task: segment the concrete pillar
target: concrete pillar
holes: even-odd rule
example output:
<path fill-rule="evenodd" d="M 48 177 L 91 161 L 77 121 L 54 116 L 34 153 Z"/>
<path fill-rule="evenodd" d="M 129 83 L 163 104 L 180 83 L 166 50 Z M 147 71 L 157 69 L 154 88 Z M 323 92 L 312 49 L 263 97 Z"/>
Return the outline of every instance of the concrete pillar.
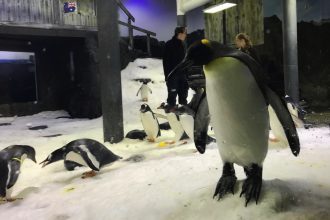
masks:
<path fill-rule="evenodd" d="M 282 24 L 283 34 L 283 63 L 284 73 L 285 93 L 291 97 L 296 103 L 299 101 L 299 88 L 298 67 L 298 63 L 297 40 L 297 13 L 296 0 L 282 0 L 283 6 L 283 20 Z"/>
<path fill-rule="evenodd" d="M 122 140 L 124 135 L 123 128 L 122 90 L 121 89 L 121 76 L 119 46 L 118 15 L 118 6 L 115 0 L 97 0 L 97 7 L 98 38 L 99 46 L 99 68 L 101 75 L 101 96 L 103 120 L 103 126 L 104 140 L 105 142 L 116 143 Z"/>

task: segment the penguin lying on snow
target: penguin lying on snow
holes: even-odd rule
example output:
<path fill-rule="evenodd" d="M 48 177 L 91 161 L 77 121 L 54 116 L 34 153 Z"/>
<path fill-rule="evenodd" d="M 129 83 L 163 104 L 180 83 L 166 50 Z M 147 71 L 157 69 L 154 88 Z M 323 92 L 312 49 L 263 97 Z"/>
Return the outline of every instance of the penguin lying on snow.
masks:
<path fill-rule="evenodd" d="M 214 197 L 222 198 L 226 193 L 233 192 L 237 178 L 235 174 L 234 163 L 244 167 L 247 178 L 244 182 L 240 196 L 245 195 L 246 200 L 245 205 L 253 198 L 258 202 L 262 184 L 262 165 L 268 150 L 269 122 L 269 117 L 267 109 L 267 104 L 271 105 L 283 127 L 292 152 L 296 157 L 299 153 L 300 149 L 299 139 L 293 122 L 289 112 L 284 104 L 276 94 L 266 86 L 263 80 L 261 69 L 255 60 L 248 55 L 238 50 L 205 39 L 195 43 L 189 48 L 183 61 L 170 73 L 169 77 L 179 73 L 193 65 L 204 65 L 204 69 L 206 80 L 206 92 L 211 119 L 218 145 L 219 151 L 224 164 L 222 175 L 216 187 Z M 204 143 L 194 143 L 199 148 L 205 148 L 205 145 L 199 146 Z"/>
<path fill-rule="evenodd" d="M 91 167 L 92 171 L 84 173 L 82 178 L 91 177 L 96 175 L 95 171 L 99 171 L 102 167 L 123 158 L 118 156 L 113 153 L 102 144 L 96 140 L 88 139 L 77 139 L 54 151 L 43 161 L 40 164 L 44 167 L 52 163 L 56 162 L 60 160 L 64 160 L 65 166 L 68 170 L 73 170 L 77 166 L 86 166 Z"/>
<path fill-rule="evenodd" d="M 12 145 L 0 151 L 0 196 L 1 200 L 9 201 L 14 201 L 15 199 L 10 197 L 11 192 L 13 187 L 17 181 L 20 173 L 20 168 L 25 159 L 28 158 L 35 162 L 36 162 L 35 156 L 35 152 L 34 148 L 26 145 Z"/>
<path fill-rule="evenodd" d="M 142 104 L 140 110 L 140 115 L 142 124 L 145 131 L 147 135 L 147 140 L 151 142 L 155 142 L 155 140 L 158 136 L 162 135 L 161 134 L 159 126 L 159 123 L 157 118 L 149 106 L 150 105 L 144 104 Z"/>

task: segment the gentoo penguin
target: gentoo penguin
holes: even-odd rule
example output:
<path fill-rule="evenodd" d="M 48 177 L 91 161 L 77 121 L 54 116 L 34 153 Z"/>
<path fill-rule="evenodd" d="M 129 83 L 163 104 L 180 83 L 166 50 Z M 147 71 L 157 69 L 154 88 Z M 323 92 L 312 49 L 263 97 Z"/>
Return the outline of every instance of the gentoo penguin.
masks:
<path fill-rule="evenodd" d="M 214 130 L 220 155 L 223 161 L 223 168 L 222 175 L 216 187 L 214 197 L 222 198 L 227 193 L 234 192 L 234 186 L 237 179 L 233 164 L 243 166 L 247 177 L 243 184 L 240 196 L 245 195 L 245 206 L 252 199 L 258 202 L 262 184 L 262 166 L 268 150 L 269 118 L 267 104 L 271 105 L 283 127 L 292 152 L 296 157 L 299 153 L 300 149 L 299 139 L 293 122 L 289 112 L 278 96 L 266 86 L 263 80 L 261 68 L 256 61 L 247 54 L 219 43 L 203 39 L 190 46 L 183 61 L 170 73 L 169 78 L 174 74 L 178 74 L 192 65 L 203 65 L 206 79 L 206 93 L 211 120 Z"/>
<path fill-rule="evenodd" d="M 208 135 L 209 126 L 210 122 L 210 118 L 205 90 L 204 88 L 198 88 L 200 89 L 195 89 L 196 93 L 194 95 L 192 99 L 188 104 L 188 105 L 178 109 L 176 114 L 179 114 L 180 121 L 183 128 L 190 138 L 196 143 L 195 145 L 198 151 L 202 154 L 205 152 L 205 146 L 210 143 L 216 141 L 214 138 Z"/>
<path fill-rule="evenodd" d="M 9 201 L 14 201 L 15 199 L 10 197 L 11 192 L 13 187 L 17 181 L 20 173 L 20 168 L 25 159 L 28 158 L 35 162 L 36 162 L 35 155 L 35 151 L 33 147 L 25 145 L 12 145 L 0 151 L 0 196 L 1 200 Z"/>
<path fill-rule="evenodd" d="M 185 139 L 189 138 L 189 137 L 185 131 L 181 123 L 179 115 L 176 111 L 178 109 L 171 110 L 173 109 L 169 109 L 167 105 L 164 103 L 163 103 L 157 108 L 159 109 L 163 109 L 166 115 L 166 119 L 167 119 L 172 130 L 175 133 L 174 142 Z M 189 119 L 188 117 L 187 119 L 187 123 L 190 124 Z"/>
<path fill-rule="evenodd" d="M 140 115 L 142 124 L 145 131 L 147 135 L 147 140 L 151 142 L 155 142 L 155 140 L 158 136 L 162 135 L 161 134 L 159 126 L 159 123 L 157 118 L 149 106 L 150 105 L 144 104 L 142 104 L 140 110 Z"/>
<path fill-rule="evenodd" d="M 64 160 L 65 166 L 68 170 L 73 170 L 77 166 L 87 166 L 93 170 L 83 174 L 83 178 L 88 177 L 94 176 L 96 175 L 95 171 L 99 171 L 103 167 L 122 158 L 113 153 L 101 143 L 95 140 L 91 139 L 78 139 L 73 141 L 72 141 L 60 148 L 54 151 L 50 154 L 48 156 L 45 160 L 40 163 L 44 167 L 52 163 L 56 162 L 60 160 Z"/>
<path fill-rule="evenodd" d="M 147 81 L 143 81 L 142 84 L 137 93 L 136 95 L 137 97 L 140 91 L 141 93 L 141 100 L 145 102 L 148 102 L 148 95 L 149 93 L 152 94 L 152 90 L 148 87 L 147 83 L 148 83 Z"/>

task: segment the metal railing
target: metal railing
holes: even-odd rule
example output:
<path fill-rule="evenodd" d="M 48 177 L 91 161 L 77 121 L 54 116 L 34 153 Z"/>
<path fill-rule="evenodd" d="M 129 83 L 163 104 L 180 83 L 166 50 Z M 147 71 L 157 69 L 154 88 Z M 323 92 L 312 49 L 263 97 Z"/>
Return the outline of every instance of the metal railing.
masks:
<path fill-rule="evenodd" d="M 156 36 L 156 33 L 153 32 L 136 26 L 132 25 L 132 21 L 135 22 L 135 18 L 134 17 L 129 11 L 122 3 L 121 0 L 116 0 L 117 3 L 121 10 L 125 13 L 128 18 L 128 22 L 126 23 L 122 21 L 118 21 L 119 24 L 124 26 L 128 27 L 129 39 L 129 45 L 132 51 L 134 49 L 134 45 L 133 30 L 136 30 L 146 34 L 147 38 L 147 51 L 150 56 L 151 54 L 151 45 L 150 47 L 151 41 L 151 36 Z"/>

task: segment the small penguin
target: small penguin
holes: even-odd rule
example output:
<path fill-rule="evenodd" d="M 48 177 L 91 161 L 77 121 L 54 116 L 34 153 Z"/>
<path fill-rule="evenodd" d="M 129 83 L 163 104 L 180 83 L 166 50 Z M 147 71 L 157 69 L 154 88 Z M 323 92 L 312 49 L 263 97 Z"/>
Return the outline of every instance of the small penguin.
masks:
<path fill-rule="evenodd" d="M 140 115 L 142 124 L 145 132 L 146 132 L 147 136 L 147 140 L 151 142 L 155 142 L 156 138 L 161 135 L 158 119 L 157 118 L 149 106 L 150 105 L 144 104 L 142 104 L 140 110 Z"/>
<path fill-rule="evenodd" d="M 103 167 L 112 163 L 122 158 L 116 155 L 98 141 L 91 139 L 78 139 L 73 141 L 72 141 L 60 148 L 52 152 L 45 160 L 40 163 L 44 167 L 52 163 L 56 162 L 60 160 L 64 160 L 64 163 L 67 170 L 73 170 L 77 166 L 87 166 L 93 170 L 85 173 L 84 172 L 82 178 L 91 177 L 96 175 L 95 171 L 99 171 Z"/>
<path fill-rule="evenodd" d="M 205 90 L 204 88 L 197 88 L 195 93 L 192 99 L 187 106 L 183 106 L 183 108 L 179 108 L 177 112 L 178 112 L 182 126 L 190 138 L 196 143 L 195 145 L 198 151 L 202 154 L 205 152 L 206 145 L 212 142 L 217 142 L 214 138 L 208 135 L 210 120 L 209 112 Z"/>
<path fill-rule="evenodd" d="M 223 198 L 227 193 L 234 193 L 234 186 L 237 179 L 234 168 L 234 163 L 243 167 L 247 177 L 243 184 L 242 190 L 240 196 L 245 195 L 245 206 L 252 199 L 258 202 L 262 185 L 262 166 L 268 150 L 269 124 L 269 118 L 267 105 L 271 105 L 283 127 L 292 152 L 296 156 L 299 154 L 300 148 L 299 138 L 294 124 L 288 110 L 277 95 L 266 85 L 263 79 L 262 70 L 259 64 L 247 54 L 219 43 L 203 39 L 192 44 L 189 48 L 183 61 L 168 75 L 169 79 L 172 75 L 185 72 L 184 70 L 193 65 L 203 65 L 206 79 L 206 94 L 212 124 L 216 137 L 220 155 L 224 164 L 221 178 L 219 180 L 213 197 Z M 195 142 L 195 145 L 204 144 Z M 202 148 L 206 146 L 196 146 Z"/>
<path fill-rule="evenodd" d="M 174 109 L 173 111 L 169 109 L 167 105 L 164 103 L 162 103 L 158 108 L 158 109 L 162 109 L 165 111 L 166 117 L 173 132 L 175 133 L 174 142 L 185 139 L 189 138 L 189 137 L 185 131 L 181 123 L 179 114 Z M 187 125 L 187 129 L 189 130 L 190 119 L 188 116 L 187 118 L 183 117 L 183 118 L 185 121 L 184 125 L 188 124 Z"/>
<path fill-rule="evenodd" d="M 15 198 L 11 198 L 11 194 L 13 187 L 17 181 L 20 173 L 20 169 L 22 164 L 27 157 L 36 163 L 35 155 L 35 151 L 33 147 L 25 145 L 12 145 L 0 151 L 0 197 L 2 201 L 7 201 L 9 202 L 17 200 Z"/>
<path fill-rule="evenodd" d="M 143 81 L 142 84 L 137 93 L 136 95 L 137 97 L 140 91 L 141 93 L 141 100 L 144 102 L 148 102 L 148 95 L 149 93 L 152 94 L 152 90 L 149 88 L 147 84 L 149 83 L 147 81 Z"/>

